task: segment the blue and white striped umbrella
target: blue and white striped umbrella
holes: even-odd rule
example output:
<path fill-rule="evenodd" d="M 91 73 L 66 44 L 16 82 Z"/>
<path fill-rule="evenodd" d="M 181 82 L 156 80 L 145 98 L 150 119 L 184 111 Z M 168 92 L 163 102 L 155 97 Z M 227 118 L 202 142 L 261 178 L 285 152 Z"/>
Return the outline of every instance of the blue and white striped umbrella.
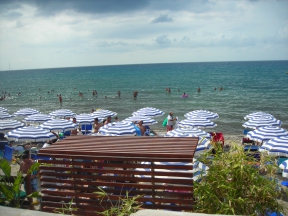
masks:
<path fill-rule="evenodd" d="M 91 115 L 95 116 L 93 117 L 96 118 L 106 118 L 110 116 L 113 117 L 117 115 L 117 113 L 109 110 L 99 109 L 101 110 L 98 110 L 92 113 Z"/>
<path fill-rule="evenodd" d="M 0 111 L 0 119 L 8 119 L 14 117 L 14 116 L 9 114 L 8 112 L 4 112 Z"/>
<path fill-rule="evenodd" d="M 22 127 L 24 127 L 24 123 L 21 122 L 16 120 L 2 120 L 4 121 L 0 121 L 0 133 L 6 133 L 12 130 Z"/>
<path fill-rule="evenodd" d="M 201 138 L 203 139 L 199 139 L 197 147 L 194 154 L 194 157 L 198 157 L 199 156 L 203 153 L 209 150 L 212 146 L 210 140 L 206 138 Z"/>
<path fill-rule="evenodd" d="M 189 112 L 184 115 L 187 118 L 197 118 L 197 117 L 209 119 L 214 119 L 219 118 L 219 115 L 216 113 L 211 112 L 206 110 L 197 110 Z"/>
<path fill-rule="evenodd" d="M 244 118 L 245 120 L 250 119 L 262 117 L 273 117 L 274 119 L 274 116 L 270 114 L 263 112 L 259 111 L 261 112 L 255 112 L 245 116 Z"/>
<path fill-rule="evenodd" d="M 110 134 L 111 135 L 129 136 L 133 136 L 136 135 L 136 129 L 135 129 L 133 124 L 124 122 L 116 122 L 114 123 L 110 123 L 99 128 L 101 129 L 97 130 L 99 131 L 99 133 L 106 135 Z"/>
<path fill-rule="evenodd" d="M 30 123 L 41 123 L 45 122 L 49 120 L 52 120 L 52 116 L 44 114 L 36 114 L 28 116 L 22 120 L 25 122 Z"/>
<path fill-rule="evenodd" d="M 195 117 L 196 118 L 191 118 L 180 121 L 178 124 L 179 127 L 186 127 L 203 128 L 213 128 L 217 126 L 217 124 L 213 122 L 208 119 L 204 118 L 200 118 L 199 116 L 199 118 Z"/>
<path fill-rule="evenodd" d="M 165 137 L 199 137 L 197 136 L 192 134 L 177 132 L 173 130 L 172 131 L 168 131 L 164 136 Z"/>
<path fill-rule="evenodd" d="M 42 127 L 44 129 L 48 130 L 52 132 L 63 132 L 67 131 L 74 130 L 79 126 L 71 121 L 63 119 L 52 119 L 54 120 L 50 120 L 46 122 L 45 122 L 39 126 Z"/>
<path fill-rule="evenodd" d="M 81 125 L 79 126 L 84 125 L 93 125 L 94 123 L 95 116 L 94 118 L 93 114 L 80 114 L 75 116 L 77 124 Z M 98 118 L 99 123 L 100 122 L 104 120 L 102 118 Z"/>
<path fill-rule="evenodd" d="M 1 107 L 0 106 L 0 111 L 3 112 L 8 112 L 8 109 Z"/>
<path fill-rule="evenodd" d="M 40 112 L 36 110 L 31 108 L 24 108 L 19 110 L 12 115 L 17 116 L 27 116 L 35 114 L 37 114 Z"/>
<path fill-rule="evenodd" d="M 248 120 L 250 121 L 245 122 L 242 126 L 246 128 L 250 128 L 255 129 L 259 127 L 270 126 L 276 126 L 280 127 L 282 123 L 282 121 L 278 120 L 271 116 L 267 116 L 269 117 L 262 117 L 252 118 Z"/>
<path fill-rule="evenodd" d="M 132 113 L 133 116 L 141 116 L 152 117 L 156 117 L 161 116 L 165 114 L 164 112 L 156 108 L 150 107 L 145 107 L 147 108 L 142 108 Z"/>
<path fill-rule="evenodd" d="M 31 127 L 25 127 L 16 129 L 9 132 L 6 135 L 9 141 L 10 140 L 21 141 L 40 142 L 44 142 L 50 140 L 56 139 L 57 137 L 52 133 L 43 129 L 40 127 L 35 127 L 29 126 Z"/>
<path fill-rule="evenodd" d="M 288 176 L 288 159 L 284 161 L 279 165 L 280 170 L 281 169 L 283 169 L 282 176 L 287 178 Z"/>
<path fill-rule="evenodd" d="M 276 156 L 281 156 L 288 157 L 288 135 L 286 136 L 282 136 L 271 139 L 266 142 L 261 146 L 259 150 L 262 151 L 268 151 L 269 155 Z"/>
<path fill-rule="evenodd" d="M 198 137 L 205 137 L 210 138 L 211 136 L 211 134 L 197 128 L 179 128 L 172 130 L 172 131 L 180 133 L 183 133 L 195 135 Z"/>
<path fill-rule="evenodd" d="M 137 125 L 142 119 L 143 123 L 143 126 L 153 125 L 158 123 L 157 121 L 149 117 L 141 116 L 131 116 L 133 117 L 129 117 L 123 120 L 123 122 L 128 122 L 130 123 L 135 122 Z"/>
<path fill-rule="evenodd" d="M 287 136 L 288 134 L 287 130 L 284 129 L 279 127 L 273 126 L 266 126 L 264 127 L 260 127 L 255 130 L 251 131 L 250 130 L 247 134 L 247 137 L 252 140 L 254 140 L 260 142 L 264 142 L 269 140 L 275 138 L 282 136 Z"/>
<path fill-rule="evenodd" d="M 75 116 L 76 114 L 71 111 L 67 109 L 58 109 L 60 110 L 56 110 L 50 113 L 49 115 L 54 117 L 57 118 L 71 118 Z"/>

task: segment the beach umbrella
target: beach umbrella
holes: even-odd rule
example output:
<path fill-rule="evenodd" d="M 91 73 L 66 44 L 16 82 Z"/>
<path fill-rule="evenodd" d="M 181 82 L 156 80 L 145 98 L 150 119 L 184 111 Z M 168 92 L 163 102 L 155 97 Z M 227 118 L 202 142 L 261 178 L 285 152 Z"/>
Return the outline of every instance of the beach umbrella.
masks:
<path fill-rule="evenodd" d="M 49 114 L 49 115 L 54 117 L 57 118 L 71 118 L 75 116 L 76 114 L 71 111 L 67 109 L 58 109 L 60 110 L 56 110 L 50 113 Z"/>
<path fill-rule="evenodd" d="M 8 112 L 8 110 L 6 108 L 0 107 L 0 112 Z"/>
<path fill-rule="evenodd" d="M 263 112 L 259 111 L 261 112 L 256 112 L 249 114 L 244 117 L 245 120 L 254 118 L 265 117 L 275 117 L 271 115 L 271 114 Z"/>
<path fill-rule="evenodd" d="M 0 111 L 0 120 L 4 119 L 8 119 L 14 117 L 14 116 L 9 114 L 8 112 L 4 112 Z"/>
<path fill-rule="evenodd" d="M 213 128 L 217 126 L 218 125 L 208 119 L 199 117 L 194 117 L 196 118 L 191 118 L 180 121 L 178 124 L 179 127 L 186 127 L 203 128 Z"/>
<path fill-rule="evenodd" d="M 16 120 L 2 120 L 4 121 L 0 121 L 0 133 L 6 133 L 17 128 L 24 127 L 24 123 L 21 122 Z"/>
<path fill-rule="evenodd" d="M 189 112 L 184 115 L 187 118 L 195 118 L 199 117 L 209 119 L 215 119 L 219 117 L 217 113 L 215 113 L 205 110 L 197 110 Z"/>
<path fill-rule="evenodd" d="M 271 116 L 267 116 L 265 117 L 257 117 L 249 119 L 249 121 L 245 122 L 242 126 L 246 128 L 250 128 L 255 129 L 259 127 L 268 126 L 276 126 L 280 127 L 282 123 L 282 121 L 278 120 Z"/>
<path fill-rule="evenodd" d="M 7 133 L 6 135 L 9 141 L 10 140 L 20 141 L 39 142 L 45 142 L 49 140 L 57 139 L 57 137 L 52 133 L 43 129 L 44 128 L 39 127 L 35 127 L 29 126 L 30 127 L 26 127 L 15 129 Z"/>
<path fill-rule="evenodd" d="M 263 127 L 260 127 L 255 130 L 251 131 L 250 130 L 247 134 L 247 137 L 252 140 L 254 140 L 260 142 L 264 142 L 269 140 L 275 138 L 282 136 L 287 136 L 288 134 L 287 130 L 284 129 L 279 127 L 273 126 L 267 126 Z"/>
<path fill-rule="evenodd" d="M 100 126 L 99 133 L 106 135 L 110 134 L 111 135 L 131 136 L 137 135 L 136 134 L 136 130 L 133 124 L 125 122 L 112 122 L 114 123 L 110 123 L 101 127 Z"/>
<path fill-rule="evenodd" d="M 266 142 L 260 147 L 259 151 L 268 151 L 269 155 L 276 156 L 281 156 L 288 157 L 288 135 L 286 136 L 282 136 L 271 139 Z"/>
<path fill-rule="evenodd" d="M 164 115 L 164 112 L 156 108 L 150 107 L 145 107 L 147 108 L 142 108 L 132 113 L 133 116 L 141 116 L 152 117 L 156 117 Z"/>
<path fill-rule="evenodd" d="M 158 123 L 157 121 L 149 117 L 141 116 L 131 116 L 133 117 L 129 117 L 123 120 L 123 122 L 128 122 L 130 123 L 135 122 L 136 125 L 137 123 L 138 125 L 139 121 L 143 121 L 143 125 L 142 123 L 143 126 L 153 125 Z"/>
<path fill-rule="evenodd" d="M 48 121 L 40 125 L 41 128 L 48 130 L 52 132 L 62 132 L 74 130 L 79 126 L 71 121 L 63 119 L 53 119 Z"/>
<path fill-rule="evenodd" d="M 80 114 L 75 116 L 77 124 L 81 125 L 79 126 L 84 125 L 93 125 L 94 123 L 94 121 L 95 117 L 91 114 Z M 98 119 L 100 123 L 103 119 L 99 118 L 101 119 Z"/>
<path fill-rule="evenodd" d="M 19 110 L 12 115 L 17 116 L 27 116 L 35 114 L 37 114 L 40 112 L 36 110 L 31 108 L 24 108 Z"/>
<path fill-rule="evenodd" d="M 99 109 L 101 110 L 98 110 L 92 113 L 92 114 L 94 117 L 95 118 L 106 118 L 110 116 L 113 117 L 117 115 L 117 113 L 109 110 Z"/>
<path fill-rule="evenodd" d="M 173 130 L 171 130 L 175 132 L 182 133 L 191 134 L 196 136 L 199 137 L 205 137 L 210 138 L 211 136 L 211 134 L 197 128 L 178 128 Z"/>
<path fill-rule="evenodd" d="M 52 120 L 52 116 L 44 114 L 33 114 L 35 115 L 30 115 L 24 118 L 23 121 L 27 123 L 41 123 L 45 122 L 49 120 Z"/>
<path fill-rule="evenodd" d="M 163 136 L 166 137 L 198 137 L 198 136 L 191 134 L 178 132 L 171 130 L 173 131 L 169 131 Z"/>

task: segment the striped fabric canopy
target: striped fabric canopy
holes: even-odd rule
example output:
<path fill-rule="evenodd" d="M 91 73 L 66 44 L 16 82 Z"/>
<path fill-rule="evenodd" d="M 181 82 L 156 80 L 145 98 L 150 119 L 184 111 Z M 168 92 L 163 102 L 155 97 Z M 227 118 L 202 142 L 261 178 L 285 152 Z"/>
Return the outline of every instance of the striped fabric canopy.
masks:
<path fill-rule="evenodd" d="M 98 110 L 92 113 L 92 114 L 94 117 L 95 118 L 106 118 L 110 116 L 113 117 L 117 115 L 117 113 L 109 110 L 99 109 L 101 110 Z"/>
<path fill-rule="evenodd" d="M 0 111 L 0 119 L 8 119 L 14 117 L 14 116 L 9 114 L 8 112 Z"/>
<path fill-rule="evenodd" d="M 142 108 L 132 113 L 133 116 L 141 116 L 152 117 L 156 117 L 161 116 L 165 114 L 164 112 L 156 108 L 150 107 L 145 107 L 147 108 Z"/>
<path fill-rule="evenodd" d="M 17 116 L 26 116 L 30 115 L 37 114 L 40 112 L 36 110 L 31 108 L 24 108 L 19 110 L 12 115 Z"/>
<path fill-rule="evenodd" d="M 62 119 L 52 119 L 54 120 L 50 120 L 46 122 L 39 126 L 42 127 L 44 129 L 48 130 L 52 132 L 63 132 L 73 130 L 77 128 L 79 126 L 71 121 Z"/>
<path fill-rule="evenodd" d="M 278 120 L 271 116 L 266 116 L 264 117 L 257 117 L 249 119 L 249 121 L 245 122 L 242 126 L 246 128 L 250 128 L 255 129 L 259 127 L 270 126 L 276 126 L 280 127 L 282 123 L 282 121 Z"/>
<path fill-rule="evenodd" d="M 1 107 L 0 106 L 0 111 L 3 112 L 8 112 L 8 109 Z"/>
<path fill-rule="evenodd" d="M 173 130 L 174 132 L 183 133 L 195 135 L 198 137 L 205 137 L 210 138 L 211 136 L 211 134 L 204 131 L 200 129 L 196 128 L 178 128 Z"/>
<path fill-rule="evenodd" d="M 21 122 L 16 120 L 4 120 L 0 121 L 0 133 L 6 133 L 12 130 L 22 127 L 24 127 L 24 123 Z"/>
<path fill-rule="evenodd" d="M 157 121 L 149 117 L 143 116 L 131 116 L 133 117 L 129 117 L 123 120 L 123 122 L 128 122 L 130 123 L 135 122 L 137 125 L 142 119 L 143 123 L 143 126 L 153 125 L 158 123 Z"/>
<path fill-rule="evenodd" d="M 268 140 L 282 136 L 287 136 L 288 134 L 287 130 L 284 129 L 279 127 L 273 126 L 267 126 L 263 127 L 260 127 L 255 130 L 247 132 L 247 136 L 249 139 L 261 142 L 264 141 L 268 141 Z"/>
<path fill-rule="evenodd" d="M 99 130 L 99 133 L 106 135 L 110 134 L 111 135 L 129 136 L 133 136 L 136 135 L 136 130 L 133 124 L 124 122 L 117 122 L 113 123 L 110 123 L 101 127 Z"/>
<path fill-rule="evenodd" d="M 76 114 L 71 111 L 67 109 L 58 109 L 60 110 L 56 110 L 50 113 L 49 115 L 50 115 L 56 118 L 71 118 L 75 116 Z"/>
<path fill-rule="evenodd" d="M 261 112 L 255 112 L 245 116 L 244 118 L 245 120 L 250 119 L 262 117 L 275 117 L 270 114 L 263 112 L 259 111 Z"/>
<path fill-rule="evenodd" d="M 186 127 L 203 128 L 213 128 L 217 126 L 218 125 L 208 119 L 204 118 L 196 117 L 195 118 L 191 118 L 180 121 L 178 124 L 179 127 Z"/>
<path fill-rule="evenodd" d="M 96 117 L 92 114 L 80 114 L 75 116 L 76 120 L 76 122 L 80 125 L 93 125 L 94 123 L 94 119 L 96 118 L 98 117 Z M 102 118 L 98 118 L 99 123 L 100 122 L 104 120 Z"/>
<path fill-rule="evenodd" d="M 21 141 L 40 142 L 44 142 L 50 140 L 56 139 L 57 137 L 52 133 L 43 129 L 40 127 L 33 127 L 29 126 L 31 127 L 25 127 L 16 129 L 9 132 L 6 135 L 9 141 L 10 140 Z"/>
<path fill-rule="evenodd" d="M 25 122 L 30 123 L 41 123 L 45 122 L 49 120 L 52 120 L 52 116 L 44 114 L 36 114 L 28 116 L 22 120 Z"/>
<path fill-rule="evenodd" d="M 197 118 L 197 117 L 209 119 L 214 119 L 219 118 L 218 114 L 216 113 L 211 112 L 206 110 L 197 110 L 189 112 L 184 115 L 187 118 Z"/>
<path fill-rule="evenodd" d="M 268 151 L 269 155 L 276 156 L 281 156 L 288 157 L 288 135 L 286 136 L 282 136 L 271 139 L 266 142 L 261 146 L 259 150 L 262 151 Z"/>

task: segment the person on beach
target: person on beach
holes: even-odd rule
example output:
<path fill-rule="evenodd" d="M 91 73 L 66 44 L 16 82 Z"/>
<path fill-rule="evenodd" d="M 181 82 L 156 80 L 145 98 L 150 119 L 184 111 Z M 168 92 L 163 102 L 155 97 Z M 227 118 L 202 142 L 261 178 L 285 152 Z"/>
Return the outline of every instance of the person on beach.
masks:
<path fill-rule="evenodd" d="M 59 98 L 59 102 L 62 103 L 62 95 L 60 93 L 58 97 Z"/>
<path fill-rule="evenodd" d="M 30 159 L 28 154 L 24 154 L 22 157 L 22 162 L 20 163 L 20 167 L 19 172 L 22 172 L 23 174 L 27 174 L 28 171 L 34 163 L 34 160 Z M 32 172 L 34 173 L 30 174 L 31 184 L 31 188 L 32 192 L 36 192 L 37 190 L 37 180 L 38 172 Z M 27 189 L 25 181 L 24 183 L 24 187 L 26 192 L 27 192 Z"/>
<path fill-rule="evenodd" d="M 78 134 L 78 132 L 77 128 L 73 130 L 71 130 L 71 136 L 74 136 Z M 77 124 L 77 122 L 75 117 L 74 116 L 72 122 L 75 124 Z M 81 131 L 81 130 L 80 129 L 80 131 Z"/>
<path fill-rule="evenodd" d="M 200 93 L 201 91 L 200 87 L 198 87 L 197 92 Z"/>
<path fill-rule="evenodd" d="M 216 86 L 214 89 L 215 90 L 217 90 Z"/>
<path fill-rule="evenodd" d="M 222 89 L 224 88 L 220 87 L 219 91 L 224 90 Z"/>
<path fill-rule="evenodd" d="M 119 122 L 119 119 L 116 115 L 115 120 L 115 122 Z"/>
<path fill-rule="evenodd" d="M 108 116 L 104 124 L 105 125 L 110 124 L 108 123 L 112 123 L 111 122 L 112 117 L 110 116 Z"/>
<path fill-rule="evenodd" d="M 137 126 L 140 130 L 141 132 L 141 136 L 145 136 L 146 128 L 147 127 L 143 126 L 143 121 L 142 120 L 140 121 L 139 122 Z"/>
<path fill-rule="evenodd" d="M 167 119 L 167 124 L 166 128 L 167 132 L 173 130 L 173 127 L 174 121 L 177 119 L 173 117 L 173 112 L 171 111 L 168 116 Z"/>
<path fill-rule="evenodd" d="M 95 118 L 94 121 L 94 133 L 98 133 L 99 129 L 102 125 L 101 123 L 100 125 L 98 118 Z"/>
<path fill-rule="evenodd" d="M 94 113 L 95 110 L 93 109 L 92 108 L 91 113 Z"/>
<path fill-rule="evenodd" d="M 117 92 L 118 96 L 119 98 L 121 94 L 121 92 L 120 91 Z"/>
<path fill-rule="evenodd" d="M 159 135 L 148 126 L 145 126 L 146 130 L 145 132 L 145 136 L 150 136 L 150 134 L 154 134 L 152 135 L 157 136 Z"/>

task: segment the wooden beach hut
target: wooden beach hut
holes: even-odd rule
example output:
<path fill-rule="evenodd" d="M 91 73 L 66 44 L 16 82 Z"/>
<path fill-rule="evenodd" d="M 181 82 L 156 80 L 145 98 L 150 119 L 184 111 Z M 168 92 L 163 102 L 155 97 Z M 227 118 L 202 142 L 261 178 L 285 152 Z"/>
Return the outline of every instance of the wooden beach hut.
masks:
<path fill-rule="evenodd" d="M 142 203 L 142 208 L 153 209 L 163 209 L 179 211 L 182 210 L 189 211 L 193 210 L 193 173 L 191 172 L 193 165 L 183 166 L 175 165 L 175 162 L 191 164 L 197 146 L 198 138 L 166 137 L 152 137 L 120 136 L 116 137 L 100 136 L 71 136 L 39 151 L 39 156 L 51 157 L 51 160 L 39 160 L 39 162 L 44 164 L 40 166 L 40 171 L 41 191 L 43 195 L 41 207 L 42 211 L 53 212 L 58 208 L 69 206 L 69 202 L 72 202 L 73 213 L 77 215 L 98 215 L 94 212 L 100 212 L 114 204 L 119 200 L 119 196 L 125 197 L 128 190 L 129 197 L 140 195 L 142 197 L 137 200 Z M 101 201 L 95 192 L 99 191 L 99 187 L 108 194 L 109 198 Z"/>

